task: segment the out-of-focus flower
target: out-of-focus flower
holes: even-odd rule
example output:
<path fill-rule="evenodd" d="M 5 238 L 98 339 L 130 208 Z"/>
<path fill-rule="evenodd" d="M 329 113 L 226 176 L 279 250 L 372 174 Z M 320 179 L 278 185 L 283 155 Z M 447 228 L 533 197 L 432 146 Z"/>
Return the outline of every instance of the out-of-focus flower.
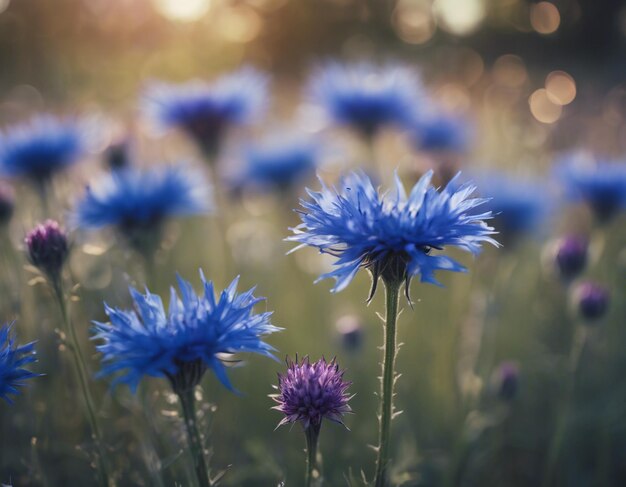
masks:
<path fill-rule="evenodd" d="M 580 316 L 588 323 L 592 323 L 598 320 L 604 316 L 609 309 L 610 294 L 608 290 L 603 286 L 595 282 L 587 281 L 579 284 L 573 291 L 573 298 L 574 304 Z"/>
<path fill-rule="evenodd" d="M 11 396 L 18 394 L 20 388 L 26 385 L 24 381 L 40 375 L 27 370 L 25 366 L 36 361 L 35 344 L 34 342 L 21 346 L 17 345 L 11 331 L 11 325 L 4 325 L 0 330 L 0 397 L 11 404 L 12 400 Z"/>
<path fill-rule="evenodd" d="M 349 65 L 334 63 L 329 63 L 314 71 L 309 82 L 309 93 L 314 102 L 323 107 L 329 116 L 335 123 L 351 127 L 366 137 L 371 137 L 383 126 L 393 125 L 405 127 L 410 126 L 424 96 L 420 77 L 415 71 L 400 65 L 377 66 L 367 63 L 360 63 Z"/>
<path fill-rule="evenodd" d="M 243 68 L 237 71 L 220 77 L 209 83 L 198 81 L 193 81 L 176 85 L 156 82 L 149 86 L 144 95 L 142 107 L 146 113 L 160 125 L 166 128 L 178 128 L 194 140 L 208 158 L 213 159 L 220 147 L 221 140 L 229 128 L 251 122 L 264 112 L 268 102 L 268 77 L 253 68 Z"/>
<path fill-rule="evenodd" d="M 430 152 L 464 152 L 468 147 L 470 142 L 471 134 L 470 128 L 467 122 L 461 117 L 443 113 L 437 111 L 421 117 L 414 124 L 411 130 L 411 138 L 413 143 L 417 149 Z"/>
<path fill-rule="evenodd" d="M 408 198 L 400 179 L 396 177 L 395 194 L 379 194 L 368 177 L 362 172 L 351 173 L 341 181 L 339 191 L 323 186 L 320 192 L 308 191 L 312 201 L 300 200 L 304 209 L 301 213 L 302 224 L 293 229 L 294 235 L 286 239 L 303 244 L 293 250 L 309 245 L 336 257 L 335 270 L 323 275 L 317 280 L 332 277 L 337 281 L 332 292 L 343 290 L 352 280 L 360 268 L 368 268 L 374 277 L 370 298 L 374 295 L 379 276 L 386 282 L 404 282 L 407 296 L 410 279 L 418 274 L 422 282 L 439 284 L 434 275 L 436 270 L 465 271 L 464 267 L 452 258 L 436 253 L 450 245 L 476 254 L 485 242 L 498 245 L 492 236 L 496 232 L 484 221 L 491 218 L 491 211 L 476 212 L 476 208 L 484 204 L 486 199 L 471 197 L 477 188 L 471 183 L 460 184 L 457 177 L 439 192 L 431 185 L 432 171 L 423 176 L 413 188 Z"/>
<path fill-rule="evenodd" d="M 364 332 L 361 320 L 357 315 L 345 315 L 337 320 L 336 325 L 337 332 L 341 341 L 343 348 L 349 351 L 353 351 L 360 348 L 364 339 Z"/>
<path fill-rule="evenodd" d="M 168 378 L 176 393 L 184 392 L 198 385 L 207 369 L 211 369 L 227 388 L 232 389 L 223 360 L 223 354 L 250 352 L 273 358 L 273 347 L 263 341 L 264 337 L 281 329 L 270 325 L 271 312 L 253 313 L 253 307 L 264 299 L 253 296 L 254 289 L 237 294 L 238 277 L 216 299 L 213 284 L 200 272 L 204 292 L 200 295 L 195 293 L 191 284 L 178 277 L 180 297 L 172 287 L 168 313 L 164 308 L 161 298 L 147 291 L 144 296 L 131 287 L 135 310 L 123 310 L 104 306 L 111 323 L 95 323 L 96 333 L 94 338 L 103 342 L 96 347 L 103 355 L 103 366 L 100 376 L 115 375 L 114 384 L 125 383 L 134 391 L 143 376 Z"/>
<path fill-rule="evenodd" d="M 312 139 L 299 136 L 273 136 L 255 144 L 247 145 L 243 150 L 243 158 L 244 162 L 242 170 L 234 179 L 233 186 L 237 188 L 248 188 L 262 190 L 270 190 L 275 189 L 286 190 L 304 181 L 309 177 L 314 174 L 320 154 L 319 142 Z"/>
<path fill-rule="evenodd" d="M 571 235 L 562 238 L 557 241 L 555 246 L 554 261 L 555 267 L 560 277 L 567 280 L 573 279 L 579 276 L 584 270 L 587 264 L 588 258 L 588 251 L 589 243 L 587 238 L 577 235 Z"/>
<path fill-rule="evenodd" d="M 502 362 L 493 373 L 492 380 L 493 389 L 497 397 L 505 401 L 510 401 L 514 399 L 518 393 L 519 383 L 519 367 L 514 362 Z"/>
<path fill-rule="evenodd" d="M 113 172 L 101 178 L 92 186 L 88 187 L 85 197 L 76 206 L 73 217 L 76 226 L 87 229 L 97 229 L 113 225 L 137 250 L 150 249 L 159 244 L 162 225 L 168 217 L 205 213 L 210 209 L 208 188 L 203 182 L 203 178 L 195 171 L 183 165 L 156 167 L 145 169 L 131 167 Z"/>
<path fill-rule="evenodd" d="M 59 278 L 63 266 L 69 255 L 69 246 L 67 236 L 65 232 L 56 221 L 48 220 L 43 223 L 38 225 L 28 233 L 25 239 L 25 244 L 30 262 L 53 281 Z"/>
<path fill-rule="evenodd" d="M 52 116 L 47 115 L 34 118 L 28 122 L 11 127 L 0 136 L 0 171 L 4 175 L 11 177 L 21 177 L 32 181 L 39 185 L 44 184 L 55 174 L 61 171 L 76 161 L 84 151 L 84 138 L 76 122 L 58 119 Z"/>
<path fill-rule="evenodd" d="M 352 411 L 348 403 L 351 398 L 346 391 L 352 383 L 343 380 L 344 371 L 340 370 L 334 359 L 328 362 L 323 358 L 313 363 L 306 357 L 300 362 L 287 360 L 288 369 L 285 375 L 279 375 L 278 393 L 270 396 L 278 404 L 272 408 L 284 413 L 285 417 L 280 421 L 279 426 L 290 423 L 301 422 L 305 429 L 311 427 L 319 429 L 324 418 L 342 424 L 342 416 Z"/>
<path fill-rule="evenodd" d="M 492 172 L 474 176 L 482 196 L 489 199 L 485 206 L 494 216 L 494 226 L 501 235 L 502 243 L 506 246 L 513 246 L 517 240 L 527 234 L 531 234 L 538 231 L 550 215 L 553 205 L 548 188 L 537 181 L 519 179 L 499 172 Z"/>
<path fill-rule="evenodd" d="M 11 185 L 3 181 L 0 181 L 0 227 L 7 225 L 13 216 L 15 204 L 15 193 Z"/>
<path fill-rule="evenodd" d="M 556 174 L 566 189 L 568 197 L 576 201 L 583 201 L 588 205 L 599 222 L 606 222 L 610 220 L 626 207 L 626 163 L 614 161 L 613 162 L 605 161 L 593 162 L 581 156 L 572 155 L 564 159 L 557 167 Z"/>

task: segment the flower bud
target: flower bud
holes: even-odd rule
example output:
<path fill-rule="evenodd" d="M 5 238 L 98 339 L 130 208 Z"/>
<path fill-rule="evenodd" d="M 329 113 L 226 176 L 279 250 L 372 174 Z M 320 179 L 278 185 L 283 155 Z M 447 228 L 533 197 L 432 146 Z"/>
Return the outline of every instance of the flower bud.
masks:
<path fill-rule="evenodd" d="M 25 241 L 29 258 L 32 264 L 52 279 L 57 278 L 60 274 L 62 267 L 66 260 L 69 254 L 69 248 L 66 234 L 61 228 L 57 222 L 52 220 L 48 220 L 43 223 L 38 225 L 27 234 Z"/>
<path fill-rule="evenodd" d="M 591 323 L 603 317 L 606 313 L 608 309 L 610 298 L 610 292 L 603 286 L 594 282 L 587 281 L 580 284 L 573 292 L 574 302 L 576 308 L 579 314 L 586 322 Z"/>
<path fill-rule="evenodd" d="M 586 238 L 573 235 L 562 238 L 557 243 L 554 258 L 554 263 L 557 271 L 561 277 L 567 280 L 573 279 L 579 276 L 584 270 L 587 264 L 588 258 L 588 251 L 589 243 Z"/>
<path fill-rule="evenodd" d="M 494 372 L 492 378 L 492 382 L 495 393 L 499 398 L 505 401 L 511 401 L 516 397 L 519 386 L 519 368 L 514 362 L 502 362 Z"/>

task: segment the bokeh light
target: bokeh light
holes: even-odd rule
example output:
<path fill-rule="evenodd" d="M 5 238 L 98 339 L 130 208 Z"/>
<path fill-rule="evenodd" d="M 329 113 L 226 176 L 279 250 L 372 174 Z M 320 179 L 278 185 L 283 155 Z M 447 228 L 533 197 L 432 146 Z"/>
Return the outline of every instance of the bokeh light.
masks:
<path fill-rule="evenodd" d="M 532 93 L 529 99 L 530 110 L 533 116 L 540 122 L 548 124 L 554 123 L 560 118 L 562 111 L 561 105 L 553 102 L 546 89 L 542 88 Z"/>
<path fill-rule="evenodd" d="M 530 21 L 532 26 L 535 31 L 541 34 L 553 34 L 559 27 L 561 20 L 559 11 L 555 5 L 547 1 L 543 1 L 530 6 Z"/>
<path fill-rule="evenodd" d="M 393 12 L 392 20 L 394 28 L 401 39 L 410 44 L 422 44 L 430 40 L 436 31 L 436 25 L 431 11 L 430 2 L 426 2 L 409 0 L 400 0 Z"/>
<path fill-rule="evenodd" d="M 211 0 L 153 0 L 155 7 L 160 14 L 169 19 L 179 21 L 188 22 L 197 20 L 201 18 L 208 12 L 211 5 Z"/>
<path fill-rule="evenodd" d="M 433 12 L 436 18 L 443 29 L 457 35 L 466 35 L 471 33 L 478 28 L 485 17 L 486 13 L 485 5 L 483 0 L 436 0 L 433 4 Z"/>
<path fill-rule="evenodd" d="M 562 105 L 566 105 L 572 102 L 576 96 L 576 84 L 573 78 L 567 73 L 563 71 L 553 71 L 547 76 L 545 86 L 548 95 L 553 102 Z"/>

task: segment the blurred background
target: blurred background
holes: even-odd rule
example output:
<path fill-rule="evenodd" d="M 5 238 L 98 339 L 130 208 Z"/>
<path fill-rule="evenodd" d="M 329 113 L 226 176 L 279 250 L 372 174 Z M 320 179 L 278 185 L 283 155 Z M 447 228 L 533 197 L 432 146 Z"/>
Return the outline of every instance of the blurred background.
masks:
<path fill-rule="evenodd" d="M 382 323 L 375 314 L 384 310 L 382 292 L 366 307 L 370 277 L 363 271 L 342 294 L 329 294 L 329 282 L 312 283 L 332 262 L 309 248 L 285 257 L 293 245 L 282 240 L 299 221 L 294 209 L 306 186 L 319 187 L 312 174 L 292 188 L 268 191 L 231 190 L 230 177 L 242 164 L 239 148 L 289 126 L 314 139 L 319 150 L 318 173 L 329 182 L 347 170 L 373 161 L 385 186 L 396 168 L 408 186 L 431 167 L 439 185 L 460 169 L 480 180 L 496 169 L 513 181 L 532 181 L 519 211 L 539 214 L 530 225 L 502 235 L 503 249 L 488 249 L 476 259 L 460 256 L 470 274 L 440 275 L 444 288 L 412 283 L 413 309 L 405 304 L 401 317 L 396 406 L 403 411 L 394 424 L 394 485 L 541 486 L 556 433 L 562 435 L 554 478 L 547 485 L 588 486 L 626 486 L 626 322 L 626 237 L 623 214 L 601 225 L 584 205 L 567 202 L 554 179 L 554 161 L 574 150 L 623 163 L 626 149 L 626 6 L 622 1 L 413 0 L 0 0 L 0 126 L 3 130 L 42 112 L 80 119 L 89 135 L 89 149 L 82 162 L 54 183 L 55 202 L 45 215 L 31 186 L 16 181 L 16 212 L 3 235 L 1 320 L 16 320 L 21 341 L 40 340 L 39 372 L 45 373 L 11 407 L 0 403 L 0 481 L 16 486 L 92 485 L 94 474 L 88 460 L 93 453 L 71 375 L 55 357 L 59 316 L 52 295 L 23 257 L 23 235 L 34 223 L 49 215 L 63 222 L 88 183 L 108 172 L 112 147 L 128 142 L 128 157 L 144 166 L 180 160 L 202 169 L 216 192 L 219 215 L 170 221 L 152 274 L 116 234 L 72 231 L 73 249 L 67 272 L 72 284 L 72 313 L 94 372 L 100 364 L 89 335 L 90 320 L 106 320 L 102 304 L 129 306 L 128 286 L 148 283 L 152 292 L 167 293 L 177 271 L 199 288 L 198 267 L 221 288 L 239 273 L 245 286 L 257 285 L 282 332 L 269 338 L 280 356 L 336 357 L 352 384 L 354 414 L 345 419 L 350 431 L 328 423 L 321 432 L 325 485 L 362 485 L 361 470 L 372 476 L 377 427 L 376 412 Z M 203 384 L 203 425 L 212 446 L 211 464 L 217 469 L 229 467 L 222 486 L 300 486 L 304 470 L 303 438 L 298 428 L 273 430 L 281 418 L 268 397 L 284 365 L 252 356 L 246 365 L 230 373 L 242 396 L 231 394 L 209 373 Z M 314 68 L 328 61 L 403 64 L 419 71 L 431 102 L 463 124 L 463 144 L 439 144 L 416 147 L 404 131 L 387 127 L 366 143 L 347 129 L 334 127 L 307 95 L 306 86 Z M 192 486 L 176 399 L 160 379 L 145 380 L 135 397 L 124 386 L 111 391 L 108 379 L 93 383 L 118 486 Z M 176 83 L 197 79 L 209 80 L 249 64 L 271 76 L 269 108 L 262 120 L 230 135 L 210 168 L 203 155 L 182 133 L 157 129 L 139 113 L 141 92 L 154 80 Z M 599 323 L 583 324 L 575 286 L 589 278 L 610 290 L 610 307 Z M 561 237 L 574 234 L 588 242 L 585 269 L 571 280 L 561 278 L 556 257 Z M 581 356 L 574 352 L 584 329 Z"/>

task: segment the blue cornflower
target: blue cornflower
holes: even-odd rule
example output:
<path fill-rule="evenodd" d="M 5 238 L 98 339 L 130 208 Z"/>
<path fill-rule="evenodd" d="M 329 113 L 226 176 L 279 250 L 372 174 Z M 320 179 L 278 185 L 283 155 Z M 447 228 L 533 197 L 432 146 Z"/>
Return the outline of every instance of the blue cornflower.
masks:
<path fill-rule="evenodd" d="M 312 100 L 322 106 L 335 123 L 352 127 L 367 137 L 371 137 L 383 126 L 392 125 L 409 126 L 413 120 L 417 109 L 423 98 L 421 81 L 418 75 L 410 69 L 402 66 L 394 65 L 378 67 L 367 63 L 361 63 L 350 65 L 343 65 L 336 63 L 329 63 L 314 72 L 310 82 L 309 90 Z"/>
<path fill-rule="evenodd" d="M 4 325 L 0 330 L 0 397 L 10 404 L 13 402 L 10 396 L 17 394 L 20 387 L 24 386 L 24 381 L 39 375 L 28 370 L 23 367 L 36 361 L 34 342 L 20 346 L 16 345 L 11 332 L 11 325 Z"/>
<path fill-rule="evenodd" d="M 144 95 L 143 108 L 148 115 L 165 128 L 179 128 L 194 140 L 207 156 L 213 157 L 217 153 L 221 139 L 230 127 L 249 123 L 264 111 L 268 103 L 267 76 L 252 68 L 247 67 L 220 77 L 209 83 L 196 80 L 181 84 L 175 85 L 158 82 L 149 86 Z"/>
<path fill-rule="evenodd" d="M 546 185 L 542 184 L 538 181 L 518 179 L 500 172 L 493 172 L 475 176 L 482 196 L 489 199 L 485 206 L 494 216 L 494 226 L 500 234 L 505 245 L 513 244 L 517 238 L 537 231 L 550 215 L 553 204 L 549 189 Z"/>
<path fill-rule="evenodd" d="M 76 161 L 84 151 L 85 145 L 84 137 L 75 121 L 62 120 L 52 116 L 46 115 L 34 118 L 30 121 L 10 128 L 0 135 L 0 173 L 10 177 L 20 177 L 28 179 L 40 185 L 45 183 L 55 174 L 61 171 Z"/>
<path fill-rule="evenodd" d="M 176 393 L 188 390 L 198 384 L 207 369 L 211 369 L 225 386 L 232 390 L 221 354 L 251 352 L 270 357 L 274 348 L 263 341 L 264 336 L 280 330 L 270 324 L 271 312 L 253 313 L 253 307 L 265 299 L 253 297 L 254 289 L 237 294 L 237 277 L 216 300 L 213 284 L 200 273 L 205 292 L 201 296 L 195 293 L 190 283 L 179 277 L 180 299 L 175 289 L 171 289 L 169 309 L 166 314 L 161 298 L 147 291 L 144 296 L 134 289 L 130 289 L 136 310 L 122 310 L 104 305 L 111 324 L 95 322 L 96 333 L 94 338 L 104 342 L 96 347 L 103 355 L 103 366 L 100 376 L 117 375 L 114 384 L 127 383 L 134 392 L 142 376 L 167 377 Z"/>
<path fill-rule="evenodd" d="M 243 168 L 241 172 L 235 179 L 234 186 L 239 187 L 249 187 L 257 189 L 287 189 L 301 182 L 314 173 L 320 156 L 320 147 L 318 142 L 314 139 L 301 136 L 282 136 L 270 137 L 255 144 L 251 144 L 243 149 Z"/>
<path fill-rule="evenodd" d="M 569 156 L 557 166 L 557 174 L 571 199 L 583 201 L 589 206 L 597 219 L 602 223 L 610 220 L 626 207 L 626 163 L 615 161 L 599 161 L 594 163 L 588 160 L 574 156 Z"/>
<path fill-rule="evenodd" d="M 88 187 L 85 197 L 76 206 L 73 218 L 76 225 L 83 228 L 96 229 L 108 226 L 116 227 L 129 241 L 132 245 L 142 249 L 147 244 L 146 240 L 157 241 L 162 225 L 168 217 L 204 213 L 210 208 L 208 199 L 209 193 L 208 189 L 202 182 L 202 177 L 195 171 L 183 165 L 155 167 L 146 169 L 131 167 L 120 169 L 101 178 L 92 186 Z"/>
<path fill-rule="evenodd" d="M 350 283 L 360 268 L 368 268 L 374 277 L 370 298 L 374 295 L 379 276 L 386 282 L 404 280 L 407 299 L 409 280 L 419 274 L 422 282 L 439 284 L 434 275 L 436 270 L 465 271 L 464 267 L 448 256 L 430 253 L 433 249 L 442 250 L 447 246 L 454 246 L 476 254 L 484 242 L 498 245 L 490 236 L 496 232 L 484 221 L 492 217 L 490 211 L 478 213 L 474 210 L 485 203 L 485 199 L 470 197 L 477 188 L 471 183 L 459 184 L 457 175 L 441 192 L 431 186 L 432 170 L 421 178 L 408 197 L 397 175 L 395 195 L 379 194 L 368 177 L 362 172 L 351 173 L 341 181 L 340 191 L 323 186 L 320 192 L 308 191 L 313 201 L 302 200 L 301 224 L 293 230 L 294 234 L 289 240 L 310 246 L 337 257 L 335 270 L 321 276 L 320 279 L 331 277 L 337 281 L 332 291 L 341 291 Z"/>
<path fill-rule="evenodd" d="M 437 112 L 421 117 L 415 124 L 411 131 L 411 138 L 416 148 L 425 151 L 441 151 L 462 152 L 466 150 L 470 142 L 471 134 L 470 127 L 463 118 L 449 114 L 444 114 Z"/>

